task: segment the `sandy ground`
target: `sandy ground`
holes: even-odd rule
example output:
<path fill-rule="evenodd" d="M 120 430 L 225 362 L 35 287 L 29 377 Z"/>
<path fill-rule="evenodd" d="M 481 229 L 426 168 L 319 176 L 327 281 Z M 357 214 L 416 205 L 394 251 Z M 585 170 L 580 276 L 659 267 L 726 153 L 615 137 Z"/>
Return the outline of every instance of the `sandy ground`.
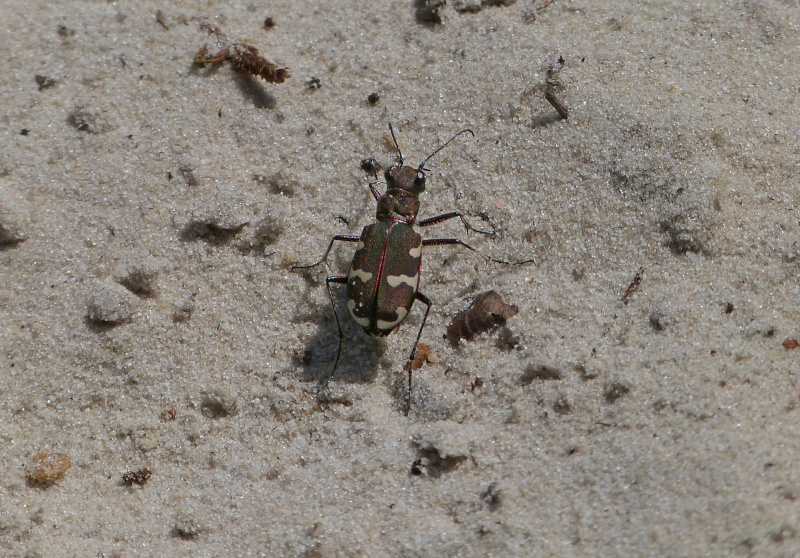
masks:
<path fill-rule="evenodd" d="M 60 2 L 8 0 L 2 5 L 0 203 L 0 553 L 4 556 L 797 556 L 800 552 L 799 356 L 790 341 L 798 336 L 798 162 L 800 154 L 800 10 L 794 1 L 678 2 L 517 1 L 498 6 L 452 0 L 440 10 L 441 24 L 418 21 L 408 1 Z M 457 220 L 424 229 L 425 237 L 460 237 L 492 257 L 538 261 L 513 267 L 494 264 L 455 246 L 426 248 L 421 290 L 435 302 L 422 337 L 437 356 L 414 374 L 414 406 L 405 417 L 403 365 L 423 315 L 420 303 L 397 333 L 379 341 L 368 337 L 346 317 L 342 364 L 320 403 L 316 391 L 335 357 L 337 333 L 325 287 L 325 266 L 293 273 L 289 265 L 319 259 L 333 234 L 355 234 L 374 220 L 375 204 L 359 161 L 373 156 L 385 167 L 397 157 L 387 134 L 392 121 L 407 163 L 415 165 L 465 126 L 474 129 L 431 159 L 420 219 L 456 209 L 495 236 L 467 233 Z M 231 41 L 251 44 L 292 75 L 281 85 L 238 74 L 227 64 L 193 67 L 192 58 L 204 43 L 212 53 L 227 43 L 201 29 L 202 22 L 217 26 Z M 443 338 L 448 324 L 479 293 L 493 289 L 520 311 L 504 325 L 455 347 Z M 55 481 L 35 482 L 33 457 L 41 452 L 67 454 L 72 466 Z M 332 272 L 346 271 L 354 246 L 345 243 L 329 257 Z M 547 86 L 570 108 L 566 121 L 543 99 Z M 150 480 L 128 486 L 121 476 L 144 467 Z"/>

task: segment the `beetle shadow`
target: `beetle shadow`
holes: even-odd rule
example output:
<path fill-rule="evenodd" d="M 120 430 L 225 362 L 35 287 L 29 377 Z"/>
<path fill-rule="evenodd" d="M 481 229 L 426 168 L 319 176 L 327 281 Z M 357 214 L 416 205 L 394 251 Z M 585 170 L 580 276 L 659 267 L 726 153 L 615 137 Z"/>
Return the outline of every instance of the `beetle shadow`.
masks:
<path fill-rule="evenodd" d="M 315 334 L 307 341 L 302 361 L 303 371 L 301 380 L 316 383 L 322 388 L 329 382 L 366 383 L 374 381 L 378 372 L 378 362 L 385 352 L 386 344 L 382 339 L 369 336 L 353 321 L 345 304 L 344 288 L 338 288 L 332 286 L 343 335 L 341 353 L 337 367 L 331 376 L 336 356 L 339 335 L 332 308 L 329 308 L 330 315 L 322 320 Z"/>

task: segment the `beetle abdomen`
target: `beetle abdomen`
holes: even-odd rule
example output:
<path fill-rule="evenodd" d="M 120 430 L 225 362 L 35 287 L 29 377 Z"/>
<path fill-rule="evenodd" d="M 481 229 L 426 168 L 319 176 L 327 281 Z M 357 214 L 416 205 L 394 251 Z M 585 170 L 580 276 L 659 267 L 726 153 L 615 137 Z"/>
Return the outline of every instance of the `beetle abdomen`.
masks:
<path fill-rule="evenodd" d="M 351 264 L 347 286 L 348 308 L 354 320 L 370 335 L 383 336 L 395 329 L 405 318 L 412 307 L 419 284 L 422 244 L 421 236 L 415 233 L 412 227 L 402 222 L 378 222 L 364 228 Z"/>

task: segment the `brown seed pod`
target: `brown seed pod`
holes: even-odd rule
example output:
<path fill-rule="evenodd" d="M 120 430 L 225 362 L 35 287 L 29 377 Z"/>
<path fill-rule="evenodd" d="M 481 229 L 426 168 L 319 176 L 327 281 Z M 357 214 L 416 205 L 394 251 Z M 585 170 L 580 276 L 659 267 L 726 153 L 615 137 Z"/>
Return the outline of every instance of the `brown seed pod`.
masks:
<path fill-rule="evenodd" d="M 258 49 L 249 45 L 235 45 L 233 53 L 230 59 L 232 68 L 238 71 L 260 77 L 270 83 L 282 83 L 290 76 L 289 69 L 279 67 L 260 56 Z"/>
<path fill-rule="evenodd" d="M 193 63 L 200 66 L 207 64 L 217 64 L 229 61 L 233 69 L 240 72 L 259 77 L 270 83 L 283 83 L 290 75 L 288 68 L 279 67 L 261 56 L 258 49 L 254 46 L 242 43 L 233 43 L 228 41 L 227 36 L 216 27 L 203 23 L 200 28 L 207 32 L 220 38 L 222 42 L 228 45 L 221 48 L 214 54 L 210 54 L 207 44 L 203 45 L 194 56 Z"/>
<path fill-rule="evenodd" d="M 496 326 L 505 324 L 507 319 L 518 313 L 518 306 L 505 304 L 500 296 L 493 289 L 476 296 L 469 308 L 456 315 L 447 329 L 446 337 L 456 347 L 462 339 L 471 340 L 476 336 Z"/>

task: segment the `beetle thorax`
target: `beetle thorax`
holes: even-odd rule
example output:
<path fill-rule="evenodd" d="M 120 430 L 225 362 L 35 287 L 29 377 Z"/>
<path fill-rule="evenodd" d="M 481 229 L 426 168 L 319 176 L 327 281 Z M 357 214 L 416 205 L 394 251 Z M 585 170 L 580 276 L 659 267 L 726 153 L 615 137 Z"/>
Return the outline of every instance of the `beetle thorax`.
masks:
<path fill-rule="evenodd" d="M 419 209 L 420 203 L 416 193 L 397 188 L 387 190 L 384 194 L 378 201 L 376 216 L 378 221 L 403 221 L 410 225 L 414 223 Z"/>

